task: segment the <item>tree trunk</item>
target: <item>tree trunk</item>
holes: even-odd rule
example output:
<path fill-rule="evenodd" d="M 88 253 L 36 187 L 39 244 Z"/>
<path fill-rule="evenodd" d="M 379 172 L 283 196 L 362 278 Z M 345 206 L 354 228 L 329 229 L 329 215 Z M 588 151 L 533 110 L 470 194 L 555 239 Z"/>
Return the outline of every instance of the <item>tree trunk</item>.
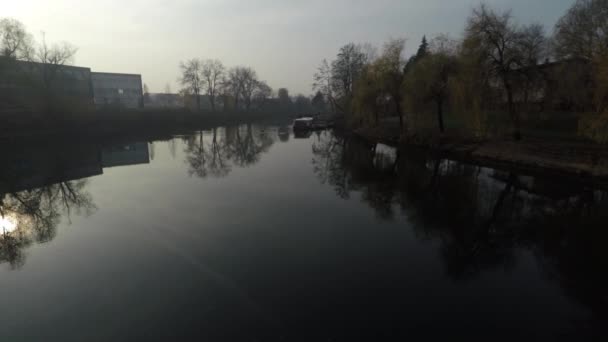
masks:
<path fill-rule="evenodd" d="M 197 93 L 196 96 L 196 100 L 198 112 L 199 111 L 201 110 L 200 99 L 200 94 Z"/>
<path fill-rule="evenodd" d="M 211 106 L 213 112 L 215 112 L 215 96 L 210 95 L 209 98 Z"/>
<path fill-rule="evenodd" d="M 512 88 L 509 82 L 505 79 L 503 80 L 505 87 L 507 93 L 508 107 L 509 114 L 513 123 L 514 127 L 513 138 L 516 140 L 521 140 L 521 136 L 520 121 L 519 114 L 516 110 L 514 105 L 513 92 Z"/>
<path fill-rule="evenodd" d="M 443 111 L 443 100 L 440 96 L 438 99 L 437 97 L 437 109 L 438 121 L 440 133 L 444 133 L 445 129 L 444 130 Z"/>
<path fill-rule="evenodd" d="M 393 97 L 395 104 L 395 108 L 397 113 L 399 117 L 400 128 L 401 134 L 403 134 L 404 126 L 404 121 L 403 114 L 401 106 L 401 99 L 399 95 L 393 96 Z"/>

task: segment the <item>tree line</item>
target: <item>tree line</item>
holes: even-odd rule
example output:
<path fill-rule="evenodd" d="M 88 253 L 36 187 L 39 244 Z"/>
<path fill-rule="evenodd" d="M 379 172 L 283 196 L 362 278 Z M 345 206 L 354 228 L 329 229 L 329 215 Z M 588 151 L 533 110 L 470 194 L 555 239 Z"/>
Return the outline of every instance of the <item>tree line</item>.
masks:
<path fill-rule="evenodd" d="M 179 64 L 180 74 L 178 81 L 182 87 L 179 94 L 184 98 L 194 102 L 194 106 L 197 110 L 201 111 L 201 101 L 202 95 L 208 101 L 211 111 L 226 110 L 271 110 L 287 112 L 309 113 L 316 110 L 321 111 L 320 107 L 315 107 L 315 97 L 311 98 L 301 94 L 291 97 L 287 88 L 279 88 L 275 93 L 272 87 L 258 76 L 257 72 L 252 67 L 244 66 L 239 66 L 228 68 L 218 59 L 203 59 L 195 58 L 183 61 Z"/>
<path fill-rule="evenodd" d="M 497 112 L 504 116 L 516 140 L 521 137 L 522 115 L 532 112 L 563 111 L 593 113 L 593 122 L 598 125 L 598 121 L 608 128 L 608 26 L 608 0 L 577 0 L 556 24 L 552 34 L 548 35 L 543 26 L 537 23 L 523 25 L 517 24 L 510 11 L 499 11 L 483 4 L 473 9 L 468 18 L 463 35 L 458 40 L 443 33 L 429 40 L 424 37 L 415 55 L 408 59 L 404 57 L 405 39 L 400 38 L 388 40 L 379 51 L 367 44 L 347 44 L 341 48 L 333 61 L 323 60 L 313 77 L 313 91 L 317 91 L 333 112 L 344 114 L 348 122 L 355 126 L 377 126 L 384 117 L 398 117 L 402 133 L 415 130 L 417 121 L 433 118 L 435 129 L 442 133 L 446 131 L 445 112 L 467 124 L 468 130 L 480 134 L 488 113 Z"/>

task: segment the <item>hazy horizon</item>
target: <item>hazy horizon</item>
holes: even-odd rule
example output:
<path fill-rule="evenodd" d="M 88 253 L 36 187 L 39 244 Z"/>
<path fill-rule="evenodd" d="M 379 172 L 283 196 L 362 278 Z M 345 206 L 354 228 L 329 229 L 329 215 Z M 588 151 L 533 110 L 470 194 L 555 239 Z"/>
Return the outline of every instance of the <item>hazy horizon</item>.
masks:
<path fill-rule="evenodd" d="M 423 35 L 430 37 L 446 32 L 456 39 L 462 34 L 467 16 L 480 0 L 428 0 L 423 2 L 411 0 L 393 1 L 337 0 L 329 4 L 319 0 L 300 2 L 268 0 L 257 1 L 213 0 L 196 1 L 134 0 L 126 4 L 116 0 L 108 0 L 102 3 L 83 3 L 73 0 L 56 0 L 51 3 L 44 0 L 22 0 L 3 5 L 2 17 L 11 17 L 21 21 L 38 41 L 43 30 L 49 42 L 67 41 L 79 48 L 74 64 L 102 72 L 139 73 L 152 92 L 163 92 L 167 82 L 176 93 L 179 62 L 190 58 L 218 58 L 228 67 L 242 65 L 254 67 L 261 80 L 266 80 L 274 90 L 286 86 L 292 95 L 299 93 L 310 94 L 313 73 L 322 59 L 332 59 L 341 45 L 351 42 L 359 43 L 368 42 L 378 47 L 390 37 L 403 37 L 407 39 L 406 54 L 410 56 L 415 51 Z M 545 26 L 546 32 L 550 34 L 556 21 L 573 4 L 574 0 L 495 0 L 484 2 L 498 9 L 512 9 L 517 23 L 539 22 Z"/>

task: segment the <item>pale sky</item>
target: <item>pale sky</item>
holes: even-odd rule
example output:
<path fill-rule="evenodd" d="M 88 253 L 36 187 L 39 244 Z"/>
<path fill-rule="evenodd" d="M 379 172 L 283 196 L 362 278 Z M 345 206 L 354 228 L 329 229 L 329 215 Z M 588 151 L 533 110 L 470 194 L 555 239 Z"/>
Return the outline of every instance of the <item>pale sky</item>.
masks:
<path fill-rule="evenodd" d="M 479 0 L 221 0 L 1 0 L 0 17 L 12 17 L 21 21 L 38 40 L 45 31 L 48 41 L 68 41 L 79 48 L 74 64 L 89 67 L 94 71 L 132 73 L 142 74 L 143 79 L 152 92 L 163 92 L 166 83 L 170 83 L 173 91 L 177 91 L 178 65 L 181 60 L 195 57 L 220 59 L 227 67 L 242 65 L 254 67 L 261 79 L 266 80 L 275 90 L 286 86 L 293 96 L 297 93 L 310 94 L 313 73 L 322 58 L 332 59 L 341 45 L 351 42 L 359 43 L 368 42 L 379 47 L 389 38 L 403 37 L 407 39 L 407 55 L 414 53 L 424 33 L 430 37 L 442 33 L 448 33 L 454 38 L 460 37 L 467 17 L 473 7 L 480 4 Z M 574 0 L 486 0 L 487 5 L 500 9 L 512 8 L 518 24 L 537 22 L 544 24 L 547 32 L 552 32 L 554 24 L 574 2 Z"/>

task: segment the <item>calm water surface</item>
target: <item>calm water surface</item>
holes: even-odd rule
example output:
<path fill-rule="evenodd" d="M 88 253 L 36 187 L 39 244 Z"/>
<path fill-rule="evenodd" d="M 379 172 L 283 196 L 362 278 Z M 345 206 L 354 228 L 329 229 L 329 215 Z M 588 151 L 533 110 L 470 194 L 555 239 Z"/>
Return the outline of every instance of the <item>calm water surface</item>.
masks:
<path fill-rule="evenodd" d="M 461 337 L 509 340 L 516 338 L 571 339 L 604 335 L 608 314 L 608 195 L 597 189 L 437 159 L 419 151 L 397 151 L 382 145 L 374 147 L 327 131 L 297 138 L 287 128 L 243 125 L 181 135 L 164 141 L 134 141 L 18 147 L 4 153 L 0 187 L 2 212 L 0 246 L 0 341 L 57 340 L 63 341 L 154 340 L 255 341 L 392 341 L 412 337 L 431 339 Z"/>

